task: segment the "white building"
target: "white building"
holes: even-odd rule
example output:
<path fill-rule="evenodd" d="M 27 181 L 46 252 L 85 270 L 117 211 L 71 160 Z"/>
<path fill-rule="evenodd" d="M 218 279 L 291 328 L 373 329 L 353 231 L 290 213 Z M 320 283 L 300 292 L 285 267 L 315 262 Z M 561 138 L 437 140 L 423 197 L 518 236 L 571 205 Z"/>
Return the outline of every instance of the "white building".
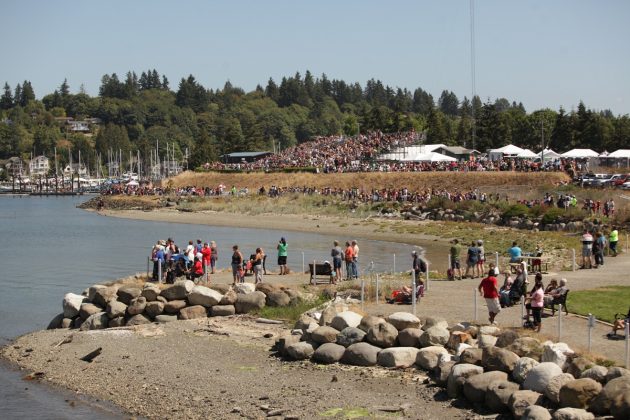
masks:
<path fill-rule="evenodd" d="M 65 176 L 69 176 L 72 174 L 78 174 L 79 176 L 83 176 L 87 175 L 87 170 L 84 164 L 80 164 L 74 163 L 72 165 L 68 164 L 63 170 L 64 177 Z"/>
<path fill-rule="evenodd" d="M 32 159 L 29 163 L 29 172 L 31 176 L 46 176 L 50 170 L 50 166 L 49 159 L 45 156 L 41 155 Z"/>

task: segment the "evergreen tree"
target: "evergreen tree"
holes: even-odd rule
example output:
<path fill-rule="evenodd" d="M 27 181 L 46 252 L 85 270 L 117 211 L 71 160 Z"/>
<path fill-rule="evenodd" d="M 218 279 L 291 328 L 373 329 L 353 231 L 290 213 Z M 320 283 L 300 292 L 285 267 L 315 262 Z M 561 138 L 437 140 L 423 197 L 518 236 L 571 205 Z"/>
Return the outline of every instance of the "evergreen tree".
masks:
<path fill-rule="evenodd" d="M 18 106 L 21 104 L 22 100 L 22 88 L 21 84 L 18 83 L 15 88 L 14 93 L 14 103 L 17 107 Z"/>
<path fill-rule="evenodd" d="M 13 107 L 14 103 L 13 95 L 10 87 L 8 83 L 5 82 L 4 89 L 2 96 L 0 98 L 0 109 L 5 110 L 7 110 Z"/>
<path fill-rule="evenodd" d="M 270 98 L 275 102 L 278 102 L 279 98 L 279 92 L 278 87 L 272 78 L 269 78 L 267 85 L 265 89 L 265 95 Z"/>
<path fill-rule="evenodd" d="M 441 111 L 445 114 L 451 116 L 457 116 L 459 108 L 459 101 L 456 95 L 452 91 L 443 90 L 440 97 L 438 101 L 438 105 Z"/>
<path fill-rule="evenodd" d="M 161 89 L 165 90 L 169 90 L 169 82 L 168 78 L 164 75 L 162 77 Z"/>
<path fill-rule="evenodd" d="M 23 107 L 27 107 L 25 106 L 31 101 L 35 100 L 35 94 L 30 81 L 25 80 L 22 85 L 21 95 L 19 101 L 19 105 Z"/>
<path fill-rule="evenodd" d="M 59 89 L 59 93 L 64 99 L 69 96 L 70 92 L 70 90 L 69 86 L 67 82 L 67 78 L 65 78 Z"/>

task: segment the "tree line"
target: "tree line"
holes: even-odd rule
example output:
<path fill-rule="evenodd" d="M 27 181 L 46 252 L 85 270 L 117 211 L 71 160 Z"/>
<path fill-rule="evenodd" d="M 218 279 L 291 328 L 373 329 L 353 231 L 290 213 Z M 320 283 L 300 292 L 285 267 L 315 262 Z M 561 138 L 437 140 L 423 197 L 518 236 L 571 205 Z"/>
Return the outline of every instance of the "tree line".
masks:
<path fill-rule="evenodd" d="M 131 71 L 121 78 L 115 73 L 102 76 L 98 97 L 88 95 L 82 86 L 73 94 L 65 79 L 55 91 L 37 100 L 31 82 L 27 80 L 12 88 L 6 82 L 0 100 L 0 160 L 14 156 L 45 155 L 52 157 L 55 148 L 62 165 L 71 153 L 76 161 L 79 150 L 84 162 L 94 169 L 99 154 L 105 159 L 110 150 L 121 151 L 123 156 L 139 152 L 145 157 L 160 143 L 160 155 L 165 154 L 167 142 L 178 159 L 189 153 L 189 166 L 195 167 L 231 152 L 285 149 L 315 136 L 348 135 L 375 130 L 390 132 L 413 130 L 427 132 L 427 142 L 464 146 L 482 151 L 512 143 L 537 150 L 543 145 L 563 151 L 575 147 L 612 151 L 630 144 L 630 120 L 627 114 L 616 116 L 609 110 L 598 111 L 589 109 L 581 101 L 576 111 L 541 109 L 528 113 L 522 104 L 504 98 L 483 102 L 479 97 L 459 99 L 454 92 L 444 90 L 437 99 L 423 89 L 394 88 L 372 78 L 364 84 L 328 78 L 326 74 L 316 77 L 308 71 L 283 78 L 278 82 L 272 79 L 248 92 L 227 82 L 221 89 L 206 89 L 192 74 L 180 80 L 176 89 L 171 88 L 168 78 L 152 68 L 138 75 Z M 73 133 L 62 123 L 65 116 L 80 121 L 87 117 L 97 117 L 102 122 L 87 135 Z"/>

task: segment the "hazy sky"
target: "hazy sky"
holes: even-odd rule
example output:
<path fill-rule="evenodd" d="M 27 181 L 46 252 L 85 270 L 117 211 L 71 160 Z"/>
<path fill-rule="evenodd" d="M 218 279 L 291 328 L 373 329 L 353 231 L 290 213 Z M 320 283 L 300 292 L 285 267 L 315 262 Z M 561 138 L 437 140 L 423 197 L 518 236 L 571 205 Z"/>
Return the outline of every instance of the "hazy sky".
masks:
<path fill-rule="evenodd" d="M 90 94 L 97 94 L 102 74 L 115 72 L 122 77 L 129 70 L 141 71 L 154 68 L 168 77 L 174 90 L 181 77 L 192 74 L 207 88 L 219 88 L 228 80 L 248 91 L 260 84 L 309 69 L 317 77 L 324 71 L 328 77 L 364 84 L 371 77 L 395 87 L 422 88 L 438 97 L 443 89 L 453 90 L 460 98 L 471 95 L 470 46 L 470 4 L 468 0 L 428 1 L 259 0 L 191 1 L 135 0 L 73 1 L 0 0 L 0 83 L 8 82 L 12 87 L 26 79 L 31 81 L 38 97 L 53 91 L 66 77 L 74 93 L 82 83 Z M 630 113 L 630 1 L 532 0 L 523 1 L 477 0 L 475 4 L 477 92 L 484 101 L 501 97 L 523 102 L 529 112 L 542 107 L 573 109 L 582 99 L 589 108 L 610 109 L 616 114 Z"/>

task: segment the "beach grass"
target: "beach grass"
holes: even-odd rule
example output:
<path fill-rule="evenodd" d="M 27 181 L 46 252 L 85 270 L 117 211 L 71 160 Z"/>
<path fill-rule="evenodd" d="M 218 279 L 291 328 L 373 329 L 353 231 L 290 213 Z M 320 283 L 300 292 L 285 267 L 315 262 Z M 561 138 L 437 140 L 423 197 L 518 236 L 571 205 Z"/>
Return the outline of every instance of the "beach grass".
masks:
<path fill-rule="evenodd" d="M 320 295 L 315 298 L 317 299 L 300 301 L 298 304 L 284 307 L 278 307 L 264 306 L 257 314 L 258 316 L 269 319 L 285 321 L 286 325 L 293 326 L 303 313 L 328 301 L 328 299 L 322 295 Z"/>
<path fill-rule="evenodd" d="M 586 290 L 572 291 L 569 293 L 567 305 L 571 312 L 586 316 L 590 313 L 594 315 L 597 319 L 609 322 L 613 322 L 616 314 L 620 313 L 626 315 L 630 302 L 630 286 L 618 285 Z"/>

